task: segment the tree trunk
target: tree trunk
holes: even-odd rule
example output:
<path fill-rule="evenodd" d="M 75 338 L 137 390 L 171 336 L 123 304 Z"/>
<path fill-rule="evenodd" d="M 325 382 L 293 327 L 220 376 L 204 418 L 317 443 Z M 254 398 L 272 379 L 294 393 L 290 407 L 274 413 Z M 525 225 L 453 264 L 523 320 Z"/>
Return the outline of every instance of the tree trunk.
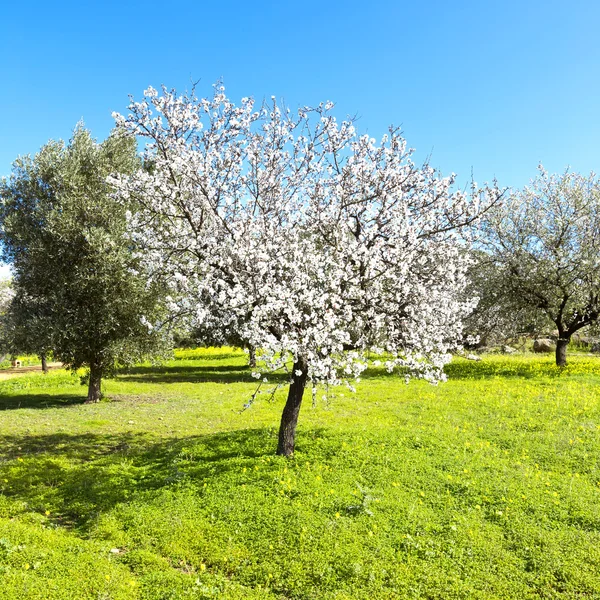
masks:
<path fill-rule="evenodd" d="M 289 388 L 287 400 L 282 415 L 280 427 L 277 454 L 288 457 L 292 456 L 294 452 L 296 428 L 304 391 L 307 383 L 308 366 L 305 357 L 298 357 L 293 366 L 292 373 L 292 381 Z"/>
<path fill-rule="evenodd" d="M 48 372 L 48 368 L 46 355 L 47 354 L 44 353 L 40 354 L 42 372 L 45 374 L 49 373 Z"/>
<path fill-rule="evenodd" d="M 567 356 L 567 347 L 571 339 L 559 336 L 557 341 L 556 352 L 556 365 L 560 367 L 566 366 L 567 362 L 566 358 Z"/>
<path fill-rule="evenodd" d="M 250 368 L 255 368 L 256 366 L 256 348 L 252 345 L 251 344 L 248 348 L 249 352 L 249 362 L 248 364 Z"/>
<path fill-rule="evenodd" d="M 93 361 L 90 366 L 89 384 L 88 389 L 87 403 L 94 403 L 99 401 L 102 398 L 101 389 L 102 367 Z"/>

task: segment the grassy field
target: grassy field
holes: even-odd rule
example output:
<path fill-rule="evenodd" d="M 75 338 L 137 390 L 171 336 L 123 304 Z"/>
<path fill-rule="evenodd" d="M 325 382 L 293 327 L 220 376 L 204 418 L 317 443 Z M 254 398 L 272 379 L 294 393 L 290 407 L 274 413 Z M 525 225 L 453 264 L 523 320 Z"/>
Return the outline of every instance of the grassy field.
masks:
<path fill-rule="evenodd" d="M 548 357 L 487 357 L 479 363 L 457 359 L 447 368 L 452 381 L 436 387 L 375 372 L 367 373 L 355 395 L 340 388 L 335 396 L 312 407 L 308 394 L 300 418 L 296 455 L 291 461 L 274 456 L 278 421 L 285 393 L 282 389 L 272 402 L 262 395 L 249 410 L 241 411 L 255 387 L 240 352 L 223 349 L 179 352 L 176 359 L 161 367 L 141 366 L 104 385 L 108 400 L 95 405 L 82 405 L 85 393 L 77 378 L 61 371 L 19 376 L 0 383 L 0 599 L 300 599 L 501 598 L 600 598 L 600 358 L 573 357 L 569 368 L 559 372 Z"/>

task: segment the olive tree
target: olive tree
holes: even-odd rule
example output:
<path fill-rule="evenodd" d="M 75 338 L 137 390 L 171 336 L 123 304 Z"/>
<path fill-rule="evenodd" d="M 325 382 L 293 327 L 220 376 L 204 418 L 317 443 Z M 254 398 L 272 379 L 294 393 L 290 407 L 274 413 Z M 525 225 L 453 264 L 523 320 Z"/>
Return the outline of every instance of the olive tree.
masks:
<path fill-rule="evenodd" d="M 505 266 L 481 249 L 470 251 L 471 263 L 467 272 L 468 284 L 464 294 L 468 298 L 478 298 L 478 302 L 472 313 L 465 318 L 464 325 L 465 339 L 469 345 L 486 346 L 502 344 L 549 329 L 552 325 L 546 314 L 530 306 L 522 304 L 514 295 L 506 293 L 505 276 Z"/>
<path fill-rule="evenodd" d="M 2 330 L 2 346 L 13 355 L 20 353 L 33 354 L 40 356 L 42 370 L 45 374 L 48 370 L 47 359 L 52 350 L 51 344 L 52 316 L 47 302 L 38 296 L 29 296 L 24 288 L 20 286 L 13 293 L 10 301 L 0 317 Z"/>
<path fill-rule="evenodd" d="M 9 353 L 13 353 L 12 340 L 8 316 L 10 307 L 14 297 L 14 290 L 12 285 L 12 281 L 9 277 L 5 279 L 0 279 L 0 354 L 4 357 Z M 2 357 L 0 362 L 5 359 Z"/>
<path fill-rule="evenodd" d="M 140 166 L 133 137 L 114 132 L 103 143 L 96 143 L 87 130 L 79 125 L 68 143 L 51 141 L 44 146 L 34 158 L 24 157 L 16 160 L 10 178 L 2 182 L 0 217 L 4 260 L 13 264 L 15 298 L 12 304 L 13 320 L 19 343 L 25 347 L 51 350 L 56 358 L 74 370 L 86 365 L 89 370 L 88 401 L 97 401 L 101 396 L 101 380 L 120 363 L 132 361 L 158 348 L 160 336 L 149 327 L 150 320 L 157 320 L 158 288 L 136 273 L 137 261 L 133 255 L 131 241 L 125 238 L 126 211 L 132 207 L 113 200 L 107 177 L 115 172 L 132 173 Z"/>
<path fill-rule="evenodd" d="M 561 175 L 550 175 L 540 166 L 539 175 L 530 185 L 507 196 L 506 200 L 488 212 L 482 222 L 482 246 L 498 267 L 498 285 L 503 297 L 520 309 L 537 311 L 554 323 L 558 332 L 556 352 L 556 364 L 563 367 L 566 363 L 567 347 L 574 333 L 597 322 L 600 316 L 600 184 L 594 174 L 587 176 L 567 171 Z"/>
<path fill-rule="evenodd" d="M 247 97 L 237 107 L 217 84 L 213 97 L 206 99 L 148 88 L 141 102 L 132 102 L 127 116 L 115 115 L 119 126 L 147 141 L 143 157 L 151 167 L 114 180 L 124 203 L 136 201 L 141 208 L 130 218 L 130 236 L 144 248 L 140 255 L 148 274 L 167 273 L 179 299 L 170 309 L 193 315 L 206 328 L 231 332 L 250 346 L 260 348 L 263 367 L 254 374 L 261 379 L 268 370 L 288 369 L 290 384 L 281 420 L 277 453 L 288 456 L 293 453 L 298 416 L 307 383 L 333 385 L 358 378 L 367 366 L 370 353 L 375 353 L 390 371 L 399 367 L 406 376 L 419 376 L 434 382 L 444 378 L 443 367 L 462 336 L 462 320 L 473 304 L 463 298 L 466 262 L 455 232 L 477 216 L 479 196 L 452 190 L 453 177 L 442 177 L 428 165 L 417 167 L 399 131 L 393 127 L 379 141 L 356 133 L 353 122 L 335 120 L 331 102 L 293 112 L 280 106 L 274 99 L 259 108 Z"/>

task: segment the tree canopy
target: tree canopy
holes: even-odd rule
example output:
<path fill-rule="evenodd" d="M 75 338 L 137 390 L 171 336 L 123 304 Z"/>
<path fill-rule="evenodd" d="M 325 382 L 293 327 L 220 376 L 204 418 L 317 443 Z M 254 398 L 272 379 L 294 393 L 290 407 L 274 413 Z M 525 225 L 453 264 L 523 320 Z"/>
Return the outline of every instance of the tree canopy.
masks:
<path fill-rule="evenodd" d="M 594 174 L 585 176 L 567 171 L 561 175 L 550 175 L 540 166 L 540 173 L 530 186 L 509 195 L 504 202 L 487 213 L 482 223 L 482 243 L 491 260 L 498 266 L 498 284 L 503 296 L 519 308 L 539 311 L 554 323 L 558 331 L 556 354 L 557 365 L 566 365 L 566 350 L 572 335 L 579 330 L 597 322 L 600 316 L 600 183 Z"/>
<path fill-rule="evenodd" d="M 507 291 L 504 280 L 505 276 L 504 267 L 492 256 L 482 249 L 470 249 L 471 263 L 467 272 L 468 283 L 465 293 L 467 298 L 478 298 L 477 304 L 464 321 L 465 331 L 465 340 L 467 345 L 482 348 L 515 342 L 529 336 L 549 331 L 553 326 L 546 314 L 529 305 L 525 305 Z"/>
<path fill-rule="evenodd" d="M 26 350 L 49 351 L 73 370 L 86 365 L 90 370 L 88 400 L 97 401 L 101 393 L 101 378 L 112 371 L 116 364 L 135 361 L 158 346 L 160 336 L 148 327 L 149 320 L 157 320 L 158 289 L 135 271 L 137 263 L 130 240 L 125 237 L 127 211 L 132 205 L 113 200 L 107 177 L 115 173 L 132 173 L 140 166 L 134 138 L 115 131 L 103 143 L 97 144 L 87 130 L 79 124 L 68 144 L 51 141 L 33 158 L 19 158 L 14 164 L 12 175 L 0 188 L 3 258 L 13 264 L 15 296 L 11 308 L 15 342 Z"/>
<path fill-rule="evenodd" d="M 144 160 L 149 167 L 114 179 L 124 203 L 135 202 L 141 207 L 130 219 L 130 236 L 143 247 L 141 258 L 148 275 L 167 274 L 174 293 L 171 311 L 192 315 L 206 330 L 229 331 L 261 351 L 265 371 L 290 368 L 290 388 L 281 423 L 278 452 L 287 455 L 293 453 L 296 423 L 306 383 L 331 385 L 357 378 L 367 366 L 369 353 L 377 354 L 388 369 L 400 368 L 406 376 L 416 375 L 434 382 L 444 377 L 443 366 L 462 337 L 462 320 L 473 304 L 463 296 L 467 260 L 455 233 L 478 215 L 480 197 L 495 197 L 495 190 L 452 191 L 453 177 L 441 177 L 430 165 L 416 166 L 398 129 L 392 128 L 379 141 L 357 133 L 351 121 L 336 122 L 330 102 L 293 113 L 273 100 L 258 108 L 246 97 L 238 107 L 226 97 L 223 87 L 217 84 L 213 98 L 205 99 L 148 88 L 142 101 L 131 103 L 129 116 L 116 115 L 118 126 L 146 140 Z"/>

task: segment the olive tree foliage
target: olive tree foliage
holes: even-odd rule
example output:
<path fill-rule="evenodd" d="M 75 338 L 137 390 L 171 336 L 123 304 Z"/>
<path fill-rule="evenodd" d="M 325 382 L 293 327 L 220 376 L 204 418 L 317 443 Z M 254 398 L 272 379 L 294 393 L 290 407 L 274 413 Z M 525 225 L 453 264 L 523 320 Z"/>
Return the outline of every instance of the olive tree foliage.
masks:
<path fill-rule="evenodd" d="M 0 187 L 3 259 L 13 265 L 15 294 L 9 313 L 15 335 L 14 343 L 25 350 L 52 351 L 55 357 L 74 370 L 86 365 L 89 370 L 88 401 L 96 401 L 101 397 L 101 379 L 112 372 L 117 364 L 132 362 L 157 349 L 161 344 L 160 336 L 147 325 L 152 320 L 157 320 L 158 289 L 134 272 L 137 266 L 130 239 L 125 238 L 127 205 L 113 199 L 107 177 L 114 173 L 133 173 L 140 165 L 136 152 L 136 143 L 133 137 L 114 132 L 103 143 L 96 143 L 87 130 L 79 124 L 69 143 L 50 141 L 33 157 L 17 158 L 10 177 Z"/>
<path fill-rule="evenodd" d="M 14 290 L 12 284 L 12 280 L 7 278 L 8 279 L 0 279 L 0 354 L 4 357 L 8 354 L 12 353 L 11 337 L 7 321 L 8 311 L 14 297 Z M 5 359 L 3 357 L 0 362 Z"/>
<path fill-rule="evenodd" d="M 29 296 L 22 287 L 18 287 L 13 293 L 10 301 L 0 317 L 0 323 L 3 349 L 13 355 L 21 353 L 39 355 L 42 365 L 42 370 L 45 374 L 48 370 L 47 359 L 52 351 L 51 343 L 52 319 L 47 302 L 43 298 Z"/>
<path fill-rule="evenodd" d="M 119 127 L 146 140 L 143 159 L 152 167 L 113 180 L 124 203 L 137 202 L 141 208 L 130 215 L 130 236 L 144 248 L 140 255 L 149 276 L 167 275 L 174 293 L 171 311 L 191 314 L 204 329 L 229 332 L 251 347 L 261 348 L 262 367 L 254 375 L 262 379 L 268 371 L 289 368 L 290 386 L 280 425 L 278 454 L 292 455 L 298 416 L 306 383 L 332 385 L 357 379 L 367 366 L 369 352 L 388 368 L 436 382 L 444 378 L 443 367 L 462 336 L 462 320 L 473 304 L 463 298 L 466 262 L 455 231 L 473 220 L 479 211 L 480 193 L 474 189 L 472 195 L 452 191 L 453 177 L 442 177 L 428 165 L 417 167 L 398 129 L 392 128 L 379 141 L 356 132 L 352 121 L 337 122 L 330 102 L 292 112 L 274 99 L 257 108 L 250 97 L 235 106 L 218 83 L 211 99 L 149 88 L 140 102 L 131 102 L 128 116 L 115 115 Z"/>
<path fill-rule="evenodd" d="M 468 283 L 465 293 L 467 298 L 479 298 L 476 307 L 465 319 L 464 326 L 466 344 L 481 347 L 511 343 L 525 336 L 535 335 L 554 326 L 546 314 L 533 307 L 524 305 L 513 295 L 507 292 L 505 282 L 506 275 L 505 271 L 506 267 L 485 251 L 472 249 L 470 253 L 472 261 L 467 272 Z"/>
<path fill-rule="evenodd" d="M 600 184 L 594 174 L 587 176 L 567 171 L 561 175 L 550 175 L 541 166 L 538 177 L 522 190 L 510 194 L 505 201 L 488 212 L 482 222 L 481 234 L 484 249 L 497 266 L 502 296 L 519 309 L 536 311 L 554 323 L 558 332 L 555 364 L 562 366 L 566 364 L 567 347 L 574 333 L 597 322 L 600 316 Z"/>

